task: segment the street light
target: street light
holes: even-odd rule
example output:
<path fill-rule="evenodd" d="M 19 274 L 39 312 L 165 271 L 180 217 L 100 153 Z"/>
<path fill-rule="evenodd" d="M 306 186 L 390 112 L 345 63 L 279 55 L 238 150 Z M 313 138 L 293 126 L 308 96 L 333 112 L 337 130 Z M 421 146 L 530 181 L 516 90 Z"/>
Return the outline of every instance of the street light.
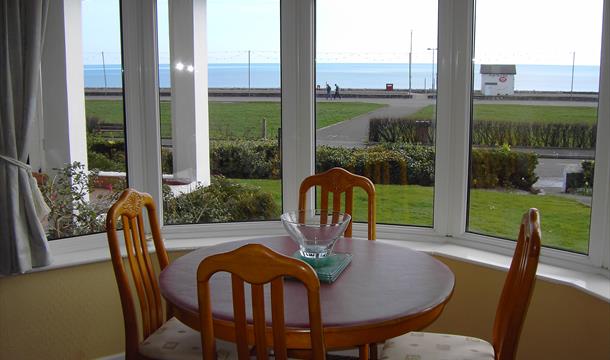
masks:
<path fill-rule="evenodd" d="M 427 48 L 427 50 L 432 51 L 432 74 L 431 88 L 433 93 L 435 89 L 435 81 L 436 83 L 435 76 L 434 68 L 435 58 L 435 51 L 439 49 L 436 48 Z"/>
<path fill-rule="evenodd" d="M 572 54 L 572 65 L 571 78 L 571 82 L 570 97 L 574 96 L 573 95 L 574 76 L 575 60 L 575 51 L 573 51 Z"/>
<path fill-rule="evenodd" d="M 410 35 L 410 42 L 409 61 L 409 94 L 413 93 L 412 92 L 412 75 L 411 71 L 412 67 L 412 56 L 413 34 L 413 30 L 411 30 Z"/>

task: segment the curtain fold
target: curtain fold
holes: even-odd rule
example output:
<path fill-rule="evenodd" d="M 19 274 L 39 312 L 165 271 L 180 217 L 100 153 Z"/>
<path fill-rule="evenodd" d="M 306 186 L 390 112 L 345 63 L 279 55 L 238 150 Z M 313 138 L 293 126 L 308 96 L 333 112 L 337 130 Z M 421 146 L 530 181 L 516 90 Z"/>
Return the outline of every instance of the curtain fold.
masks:
<path fill-rule="evenodd" d="M 5 275 L 25 272 L 33 268 L 51 264 L 51 257 L 44 229 L 39 219 L 47 215 L 49 210 L 43 200 L 27 161 L 28 157 L 27 144 L 33 126 L 42 112 L 40 108 L 41 84 L 41 62 L 44 28 L 48 4 L 48 0 L 2 0 L 0 4 L 0 274 Z"/>

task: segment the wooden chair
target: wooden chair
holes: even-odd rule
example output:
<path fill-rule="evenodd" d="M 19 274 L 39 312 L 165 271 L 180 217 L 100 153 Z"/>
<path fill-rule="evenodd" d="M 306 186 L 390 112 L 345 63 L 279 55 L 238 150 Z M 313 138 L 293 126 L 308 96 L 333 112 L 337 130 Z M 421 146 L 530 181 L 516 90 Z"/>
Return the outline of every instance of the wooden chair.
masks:
<path fill-rule="evenodd" d="M 357 175 L 339 167 L 335 167 L 324 172 L 307 177 L 301 183 L 299 191 L 299 210 L 306 210 L 306 195 L 309 189 L 321 186 L 321 203 L 318 207 L 324 210 L 330 210 L 329 203 L 329 194 L 332 193 L 332 211 L 341 211 L 341 200 L 342 194 L 345 194 L 345 207 L 343 211 L 351 215 L 353 214 L 353 191 L 354 187 L 360 187 L 366 192 L 368 199 L 368 206 L 367 210 L 368 218 L 368 240 L 376 240 L 376 210 L 375 187 L 371 180 L 363 176 Z M 377 359 L 377 349 L 375 344 L 360 346 L 359 351 L 362 357 L 364 353 L 370 353 L 372 359 Z M 353 217 L 344 234 L 347 238 L 352 236 L 352 231 Z"/>
<path fill-rule="evenodd" d="M 376 240 L 375 189 L 374 184 L 366 177 L 354 174 L 342 168 L 336 167 L 321 173 L 312 175 L 304 179 L 300 186 L 299 193 L 299 210 L 306 210 L 306 195 L 310 188 L 317 186 L 321 186 L 321 203 L 318 207 L 322 209 L 330 210 L 329 205 L 329 194 L 332 193 L 332 211 L 341 211 L 341 195 L 345 192 L 345 212 L 352 215 L 353 209 L 353 187 L 361 187 L 368 194 L 368 240 Z M 352 237 L 352 219 L 345 232 L 345 237 Z"/>
<path fill-rule="evenodd" d="M 231 273 L 236 343 L 239 360 L 249 359 L 250 352 L 249 345 L 253 345 L 258 359 L 268 359 L 268 348 L 273 344 L 275 359 L 287 359 L 284 316 L 283 276 L 288 276 L 303 283 L 307 290 L 312 351 L 312 358 L 316 360 L 325 359 L 325 351 L 320 304 L 320 283 L 314 270 L 305 262 L 279 254 L 261 244 L 248 244 L 230 252 L 215 255 L 205 258 L 199 265 L 197 275 L 199 304 L 202 334 L 203 359 L 214 359 L 215 347 L 209 281 L 214 273 L 222 271 Z M 264 286 L 267 282 L 271 285 L 272 328 L 268 329 L 266 322 L 264 300 Z M 244 289 L 244 281 L 251 285 L 253 323 L 247 325 Z M 248 343 L 247 328 L 254 333 L 253 343 Z M 271 334 L 272 340 L 267 338 L 267 333 Z"/>
<path fill-rule="evenodd" d="M 511 360 L 516 358 L 517 347 L 521 331 L 533 290 L 541 243 L 541 236 L 538 210 L 533 208 L 524 214 L 512 262 L 506 278 L 497 309 L 494 324 L 491 344 L 479 339 L 462 336 L 431 333 L 413 332 L 387 341 L 382 352 L 382 359 L 390 360 L 395 359 L 415 358 L 423 360 L 428 359 L 482 359 Z"/>
<path fill-rule="evenodd" d="M 156 215 L 156 208 L 151 195 L 127 188 L 108 211 L 106 221 L 107 234 L 114 271 L 118 286 L 124 319 L 125 335 L 125 359 L 170 359 L 199 358 L 201 353 L 200 334 L 174 318 L 168 320 L 164 317 L 158 281 L 149 253 L 144 228 L 143 210 L 146 209 L 159 266 L 162 271 L 169 263 Z M 125 267 L 117 233 L 117 226 L 119 218 L 122 222 L 126 254 L 140 309 L 141 321 L 141 330 L 144 341 L 140 342 L 135 300 Z"/>

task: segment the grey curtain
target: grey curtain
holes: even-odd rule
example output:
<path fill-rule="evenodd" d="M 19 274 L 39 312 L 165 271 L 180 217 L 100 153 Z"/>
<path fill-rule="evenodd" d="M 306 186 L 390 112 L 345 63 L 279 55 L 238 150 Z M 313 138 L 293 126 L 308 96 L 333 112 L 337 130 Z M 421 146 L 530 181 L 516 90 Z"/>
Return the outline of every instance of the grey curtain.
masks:
<path fill-rule="evenodd" d="M 51 259 L 44 229 L 39 220 L 48 214 L 48 208 L 44 202 L 27 162 L 28 156 L 27 144 L 32 127 L 42 113 L 41 104 L 41 54 L 48 0 L 1 0 L 0 5 L 0 274 L 6 275 L 25 272 L 35 267 L 49 265 Z"/>

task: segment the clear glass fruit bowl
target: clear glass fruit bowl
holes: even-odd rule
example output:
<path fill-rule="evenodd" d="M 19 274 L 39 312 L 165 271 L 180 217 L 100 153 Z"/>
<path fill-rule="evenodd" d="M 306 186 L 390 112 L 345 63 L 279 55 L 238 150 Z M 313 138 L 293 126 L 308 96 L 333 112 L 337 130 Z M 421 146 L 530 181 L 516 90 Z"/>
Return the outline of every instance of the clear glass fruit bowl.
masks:
<path fill-rule="evenodd" d="M 300 255 L 306 258 L 322 258 L 331 255 L 335 243 L 343 234 L 351 220 L 351 216 L 345 213 L 316 209 L 304 210 L 289 211 L 281 215 L 281 220 L 284 227 L 290 236 L 299 246 Z"/>

